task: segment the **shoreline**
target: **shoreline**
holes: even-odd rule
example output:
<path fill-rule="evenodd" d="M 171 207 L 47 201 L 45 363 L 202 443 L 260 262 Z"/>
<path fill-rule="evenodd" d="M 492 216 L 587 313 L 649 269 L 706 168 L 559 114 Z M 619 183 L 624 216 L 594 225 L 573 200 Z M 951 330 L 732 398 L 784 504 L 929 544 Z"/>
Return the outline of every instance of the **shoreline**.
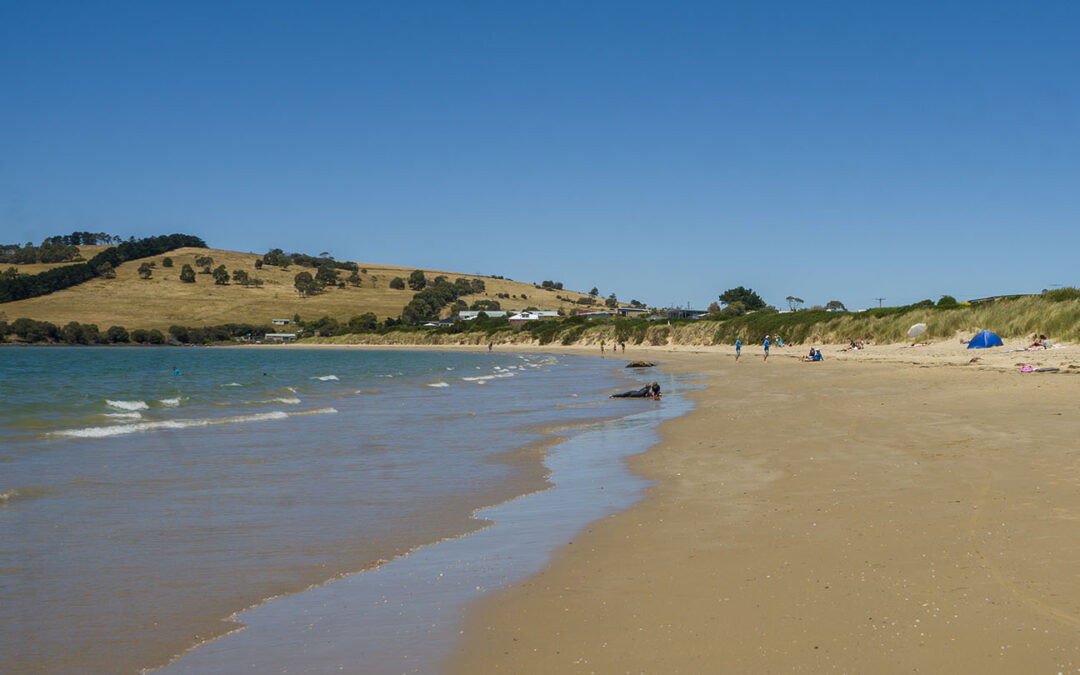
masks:
<path fill-rule="evenodd" d="M 621 479 L 606 459 L 600 466 L 600 491 L 583 503 L 574 482 L 590 479 L 588 470 L 569 471 L 563 464 L 589 461 L 591 436 L 610 434 L 634 420 L 641 430 L 656 428 L 648 420 L 657 415 L 670 415 L 651 405 L 643 409 L 633 406 L 615 416 L 555 422 L 529 428 L 544 436 L 534 443 L 495 456 L 492 461 L 536 460 L 541 485 L 472 511 L 470 518 L 477 526 L 469 531 L 427 543 L 372 568 L 339 576 L 296 593 L 269 599 L 227 618 L 238 628 L 222 636 L 193 646 L 164 664 L 144 672 L 201 672 L 239 667 L 236 653 L 245 652 L 243 664 L 277 650 L 274 667 L 286 662 L 299 669 L 325 669 L 363 653 L 366 666 L 379 672 L 407 667 L 412 672 L 427 672 L 422 665 L 426 657 L 432 667 L 452 649 L 461 617 L 456 605 L 506 582 L 502 577 L 517 578 L 545 565 L 557 542 L 588 522 L 580 522 L 565 531 L 567 517 L 572 524 L 598 508 L 618 511 L 633 502 L 645 482 L 623 466 Z M 297 645 L 295 636 L 309 620 L 325 629 L 322 645 L 308 650 L 308 641 Z M 393 609 L 367 609 L 375 623 L 352 613 L 335 614 L 330 605 L 373 606 L 389 603 Z M 645 452 L 652 444 L 628 438 L 616 444 L 615 453 Z M 386 654 L 384 643 L 402 642 L 403 654 Z M 364 638 L 358 647 L 357 626 L 364 626 Z M 380 634 L 379 648 L 371 645 L 373 631 Z M 404 588 L 419 583 L 419 595 Z M 397 629 L 374 628 L 388 621 Z M 438 587 L 451 583 L 450 595 Z M 581 508 L 567 511 L 576 502 Z M 428 581 L 416 582 L 428 574 Z"/>
<path fill-rule="evenodd" d="M 536 575 L 471 605 L 458 651 L 445 663 L 448 672 L 774 672 L 787 671 L 898 672 L 902 671 L 1075 672 L 1080 666 L 1080 590 L 1073 571 L 1080 560 L 1080 509 L 1075 474 L 1059 475 L 1061 467 L 1076 465 L 1070 451 L 1080 427 L 1073 403 L 1080 379 L 1008 373 L 1005 365 L 929 368 L 898 351 L 891 363 L 831 359 L 824 364 L 747 357 L 740 361 L 671 353 L 664 367 L 704 374 L 706 388 L 693 394 L 696 410 L 660 426 L 661 442 L 631 461 L 633 470 L 656 483 L 636 505 L 589 527 Z"/>

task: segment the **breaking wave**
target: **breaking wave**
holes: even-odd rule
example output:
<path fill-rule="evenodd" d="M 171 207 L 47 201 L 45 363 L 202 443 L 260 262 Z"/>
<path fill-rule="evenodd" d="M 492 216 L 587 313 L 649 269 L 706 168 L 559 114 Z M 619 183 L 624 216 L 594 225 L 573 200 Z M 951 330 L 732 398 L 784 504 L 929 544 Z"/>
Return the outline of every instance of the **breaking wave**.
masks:
<path fill-rule="evenodd" d="M 310 379 L 316 379 L 322 381 L 336 381 L 340 379 L 336 375 L 330 374 L 331 375 L 317 376 Z"/>
<path fill-rule="evenodd" d="M 145 410 L 149 408 L 149 406 L 145 401 L 139 400 L 130 401 L 122 400 L 110 400 L 106 399 L 106 404 L 111 407 L 128 411 Z"/>
<path fill-rule="evenodd" d="M 81 438 L 102 438 L 143 432 L 238 424 L 286 419 L 291 416 L 337 413 L 336 409 L 328 407 L 290 413 L 283 411 L 276 411 L 247 415 L 241 415 L 217 418 L 198 418 L 142 422 L 101 427 L 91 427 L 63 430 L 50 433 L 49 436 Z"/>
<path fill-rule="evenodd" d="M 443 388 L 451 386 L 445 382 L 440 381 L 436 382 L 427 384 L 428 387 L 439 388 Z"/>

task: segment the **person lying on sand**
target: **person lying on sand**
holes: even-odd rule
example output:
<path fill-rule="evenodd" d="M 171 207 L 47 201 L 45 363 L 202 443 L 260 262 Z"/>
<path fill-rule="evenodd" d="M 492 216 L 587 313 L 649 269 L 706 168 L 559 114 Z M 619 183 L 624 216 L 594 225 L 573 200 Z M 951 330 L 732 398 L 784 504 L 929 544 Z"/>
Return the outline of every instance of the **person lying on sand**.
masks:
<path fill-rule="evenodd" d="M 647 384 L 639 389 L 615 394 L 609 395 L 609 399 L 614 398 L 644 398 L 659 399 L 661 395 L 658 383 L 654 382 L 651 384 Z"/>
<path fill-rule="evenodd" d="M 910 345 L 906 345 L 901 347 L 901 349 L 927 346 L 931 344 L 930 342 L 923 342 L 921 343 L 913 343 Z"/>

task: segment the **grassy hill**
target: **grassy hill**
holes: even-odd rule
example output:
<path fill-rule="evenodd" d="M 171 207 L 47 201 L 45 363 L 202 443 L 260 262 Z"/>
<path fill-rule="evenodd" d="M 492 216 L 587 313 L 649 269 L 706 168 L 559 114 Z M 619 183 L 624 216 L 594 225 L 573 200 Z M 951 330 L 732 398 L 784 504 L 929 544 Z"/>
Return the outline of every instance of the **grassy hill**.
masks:
<path fill-rule="evenodd" d="M 370 311 L 380 318 L 397 317 L 414 295 L 413 291 L 390 289 L 389 282 L 395 277 L 407 278 L 414 268 L 358 263 L 363 270 L 361 287 L 332 288 L 316 296 L 301 298 L 292 284 L 296 273 L 315 269 L 293 265 L 286 269 L 270 266 L 255 270 L 255 261 L 263 256 L 215 249 L 181 248 L 166 254 L 130 261 L 117 266 L 115 279 L 96 278 L 82 284 L 39 297 L 0 304 L 0 318 L 9 321 L 23 317 L 62 325 L 71 321 L 96 324 L 103 330 L 112 325 L 164 329 L 173 324 L 196 326 L 229 323 L 267 324 L 272 318 L 291 318 L 296 314 L 307 320 L 329 315 L 341 321 Z M 444 274 L 451 281 L 459 277 L 483 279 L 485 292 L 461 297 L 469 304 L 482 299 L 498 301 L 503 309 L 523 309 L 530 306 L 549 310 L 581 308 L 572 301 L 588 296 L 573 291 L 541 289 L 532 284 L 488 277 L 435 270 L 423 270 L 429 280 Z M 179 281 L 181 267 L 204 255 L 213 257 L 215 266 L 223 263 L 230 272 L 239 268 L 264 281 L 263 287 L 245 287 L 234 284 L 216 286 L 211 275 L 197 274 L 194 284 Z M 136 271 L 144 260 L 157 263 L 150 279 L 141 279 Z M 34 273 L 60 265 L 17 265 L 20 273 Z M 107 247 L 85 246 L 79 250 L 87 259 Z M 162 262 L 168 256 L 175 264 L 167 269 Z"/>

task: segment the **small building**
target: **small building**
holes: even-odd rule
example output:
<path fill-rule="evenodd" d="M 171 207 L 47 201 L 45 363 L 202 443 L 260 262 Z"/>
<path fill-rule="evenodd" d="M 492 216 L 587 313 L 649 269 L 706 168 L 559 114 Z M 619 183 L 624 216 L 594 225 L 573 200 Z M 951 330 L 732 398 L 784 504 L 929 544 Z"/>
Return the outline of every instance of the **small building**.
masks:
<path fill-rule="evenodd" d="M 622 306 L 617 309 L 618 315 L 626 317 L 639 317 L 648 314 L 650 310 L 644 307 Z"/>
<path fill-rule="evenodd" d="M 550 318 L 551 314 L 557 315 L 557 313 L 532 311 L 523 311 L 512 315 L 508 319 L 509 323 L 514 326 L 520 326 L 530 322 L 536 321 L 545 318 Z"/>
<path fill-rule="evenodd" d="M 617 316 L 616 311 L 598 310 L 577 310 L 577 315 L 591 320 L 596 319 L 611 318 Z"/>
<path fill-rule="evenodd" d="M 297 334 L 293 333 L 267 333 L 264 337 L 265 342 L 284 343 L 289 343 L 294 342 L 297 338 Z"/>
<path fill-rule="evenodd" d="M 291 319 L 272 319 L 272 324 L 276 326 L 286 326 L 291 324 Z"/>
<path fill-rule="evenodd" d="M 685 318 L 694 319 L 699 319 L 708 314 L 707 310 L 700 310 L 676 308 L 669 308 L 665 310 L 666 317 L 669 319 L 681 319 Z"/>
<path fill-rule="evenodd" d="M 482 312 L 475 310 L 464 310 L 459 312 L 458 316 L 463 321 L 469 321 L 475 319 Z M 490 311 L 482 311 L 490 318 L 500 318 L 508 315 L 507 311 L 494 310 Z"/>

